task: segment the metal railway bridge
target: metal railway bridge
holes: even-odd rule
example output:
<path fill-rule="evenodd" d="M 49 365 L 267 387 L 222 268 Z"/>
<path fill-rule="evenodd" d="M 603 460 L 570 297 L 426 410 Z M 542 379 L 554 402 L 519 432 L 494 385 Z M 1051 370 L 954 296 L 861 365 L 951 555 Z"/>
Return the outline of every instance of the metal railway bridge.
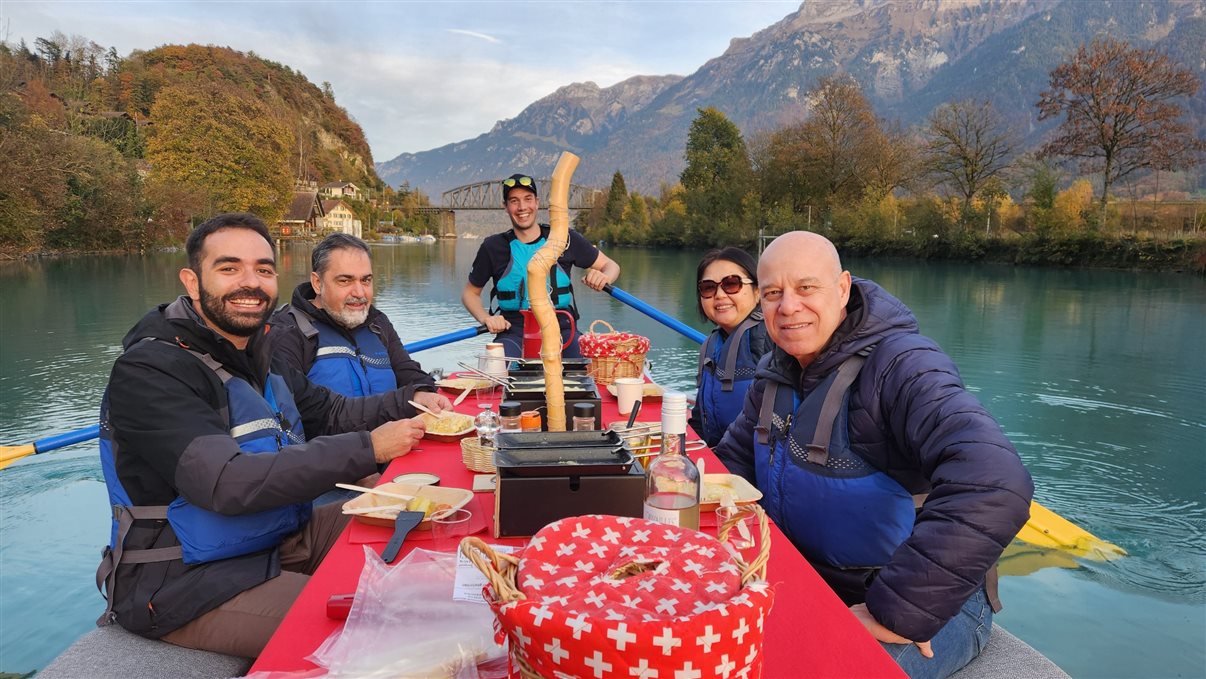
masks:
<path fill-rule="evenodd" d="M 439 230 L 443 238 L 455 238 L 457 234 L 455 212 L 462 210 L 483 211 L 492 210 L 501 212 L 503 204 L 501 179 L 458 186 L 442 194 L 442 205 L 416 208 L 415 213 L 435 215 L 439 221 Z M 603 195 L 603 190 L 592 187 L 571 184 L 570 188 L 568 209 L 573 210 L 588 210 L 593 208 L 596 203 L 597 197 Z M 542 209 L 547 211 L 547 199 L 551 184 L 551 179 L 536 179 L 538 195 L 541 197 Z"/>

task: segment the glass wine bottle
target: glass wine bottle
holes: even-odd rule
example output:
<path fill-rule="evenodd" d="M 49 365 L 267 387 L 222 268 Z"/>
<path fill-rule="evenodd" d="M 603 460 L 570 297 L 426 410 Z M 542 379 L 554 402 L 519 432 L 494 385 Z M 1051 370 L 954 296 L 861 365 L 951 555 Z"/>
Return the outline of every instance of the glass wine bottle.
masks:
<path fill-rule="evenodd" d="M 697 467 L 684 453 L 686 434 L 686 395 L 679 392 L 669 392 L 663 395 L 662 408 L 662 446 L 659 455 L 654 458 L 647 469 L 644 518 L 657 522 L 697 530 L 699 525 L 701 479 Z"/>

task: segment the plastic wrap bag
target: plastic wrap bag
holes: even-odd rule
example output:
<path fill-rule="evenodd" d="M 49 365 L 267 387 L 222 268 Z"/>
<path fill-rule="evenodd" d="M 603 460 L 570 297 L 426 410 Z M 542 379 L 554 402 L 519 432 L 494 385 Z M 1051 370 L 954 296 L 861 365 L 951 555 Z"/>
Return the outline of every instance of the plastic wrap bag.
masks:
<path fill-rule="evenodd" d="M 331 635 L 307 660 L 327 669 L 329 677 L 455 677 L 459 679 L 496 679 L 507 675 L 506 648 L 495 642 L 494 617 L 489 607 L 483 604 L 452 600 L 457 553 L 442 553 L 416 549 L 393 567 L 387 566 L 374 551 L 366 546 L 365 563 L 357 589 L 354 603 L 344 628 Z"/>

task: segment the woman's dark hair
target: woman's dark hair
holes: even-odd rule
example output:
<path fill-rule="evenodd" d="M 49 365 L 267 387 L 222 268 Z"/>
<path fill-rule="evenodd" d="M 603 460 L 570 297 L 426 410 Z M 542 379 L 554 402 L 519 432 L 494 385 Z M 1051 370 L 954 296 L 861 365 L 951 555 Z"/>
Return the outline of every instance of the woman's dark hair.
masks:
<path fill-rule="evenodd" d="M 697 268 L 696 280 L 697 286 L 700 281 L 706 268 L 715 261 L 722 260 L 732 262 L 745 270 L 747 276 L 753 281 L 752 285 L 757 287 L 757 264 L 755 258 L 743 249 L 733 246 L 728 246 L 723 248 L 709 250 L 702 258 Z M 703 308 L 701 299 L 697 293 L 696 298 L 698 312 L 702 320 L 708 320 Z"/>

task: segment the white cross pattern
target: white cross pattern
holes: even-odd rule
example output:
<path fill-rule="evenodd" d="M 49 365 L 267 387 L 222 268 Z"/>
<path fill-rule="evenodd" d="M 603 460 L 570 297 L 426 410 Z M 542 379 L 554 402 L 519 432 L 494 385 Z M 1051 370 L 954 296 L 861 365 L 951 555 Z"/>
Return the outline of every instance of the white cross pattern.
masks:
<path fill-rule="evenodd" d="M 745 592 L 741 592 L 738 596 L 734 597 L 731 601 L 734 605 L 742 605 L 747 606 L 752 608 L 754 605 L 750 598 L 749 594 Z"/>
<path fill-rule="evenodd" d="M 610 527 L 604 527 L 604 533 L 601 539 L 604 542 L 612 544 L 618 544 L 621 534 Z"/>
<path fill-rule="evenodd" d="M 730 561 L 726 561 L 719 566 L 718 569 L 719 572 L 725 572 L 730 573 L 736 575 L 739 571 L 738 567 L 734 563 Z"/>
<path fill-rule="evenodd" d="M 637 583 L 637 589 L 648 592 L 652 592 L 655 587 L 654 581 L 650 578 L 647 578 Z"/>
<path fill-rule="evenodd" d="M 643 600 L 639 597 L 634 598 L 627 594 L 622 597 L 624 597 L 623 605 L 627 607 L 634 608 Z"/>
<path fill-rule="evenodd" d="M 606 600 L 606 596 L 600 595 L 596 590 L 591 590 L 588 596 L 586 597 L 585 602 L 595 605 L 598 608 L 602 608 Z"/>
<path fill-rule="evenodd" d="M 582 560 L 578 560 L 575 564 L 575 568 L 580 571 L 585 572 L 591 572 L 594 568 L 593 564 Z"/>
<path fill-rule="evenodd" d="M 529 573 L 525 578 L 523 584 L 523 589 L 538 589 L 544 585 L 544 581 Z"/>
<path fill-rule="evenodd" d="M 675 679 L 699 679 L 703 676 L 700 670 L 693 668 L 693 663 L 689 661 L 684 664 L 683 669 L 675 671 Z"/>
<path fill-rule="evenodd" d="M 706 546 L 699 546 L 698 553 L 710 559 L 714 556 L 716 552 L 715 548 Z"/>
<path fill-rule="evenodd" d="M 683 536 L 681 532 L 671 529 L 667 528 L 664 535 L 664 539 L 671 542 L 676 542 L 682 538 Z"/>
<path fill-rule="evenodd" d="M 635 634 L 627 631 L 627 626 L 625 622 L 621 622 L 614 628 L 608 629 L 606 633 L 607 637 L 614 640 L 618 651 L 624 651 L 627 644 L 635 642 L 637 638 Z"/>
<path fill-rule="evenodd" d="M 721 640 L 721 636 L 713 631 L 712 625 L 706 625 L 705 627 L 704 634 L 696 638 L 696 644 L 704 647 L 704 654 L 711 653 L 711 649 L 712 645 L 717 643 Z"/>
<path fill-rule="evenodd" d="M 543 620 L 550 619 L 554 616 L 550 610 L 543 605 L 533 607 L 531 610 L 534 620 L 533 621 L 535 627 L 540 627 L 543 621 Z"/>
<path fill-rule="evenodd" d="M 648 529 L 637 529 L 632 534 L 631 541 L 634 543 L 648 543 L 651 531 Z"/>
<path fill-rule="evenodd" d="M 596 543 L 589 549 L 589 553 L 599 558 L 603 558 L 607 555 L 607 551 L 605 547 L 600 543 Z"/>
<path fill-rule="evenodd" d="M 526 646 L 531 641 L 531 637 L 523 633 L 523 630 L 517 627 L 516 627 L 512 633 L 515 639 L 518 641 L 521 648 Z"/>
<path fill-rule="evenodd" d="M 571 535 L 575 538 L 584 538 L 589 537 L 591 533 L 590 529 L 584 527 L 582 523 L 577 523 L 575 529 Z"/>
<path fill-rule="evenodd" d="M 629 668 L 629 675 L 642 679 L 657 679 L 659 675 L 658 670 L 650 668 L 646 659 L 640 658 L 637 666 Z"/>
<path fill-rule="evenodd" d="M 632 522 L 632 517 L 616 517 L 616 522 L 624 526 L 629 526 Z"/>
<path fill-rule="evenodd" d="M 658 599 L 658 605 L 654 608 L 658 612 L 673 615 L 676 613 L 676 609 L 675 604 L 677 604 L 679 600 L 671 598 L 672 599 Z"/>
<path fill-rule="evenodd" d="M 748 679 L 751 671 L 751 667 L 747 665 L 739 669 L 736 676 L 740 679 Z"/>
<path fill-rule="evenodd" d="M 753 662 L 757 656 L 758 650 L 757 646 L 752 645 L 749 650 L 744 662 L 746 666 L 750 666 Z"/>
<path fill-rule="evenodd" d="M 669 547 L 662 546 L 658 546 L 660 547 L 655 547 L 651 550 L 655 555 L 662 556 L 666 556 L 670 551 Z"/>
<path fill-rule="evenodd" d="M 698 576 L 702 576 L 703 570 L 703 565 L 693 560 L 694 559 L 687 558 L 684 563 L 683 570 L 686 572 L 692 573 Z"/>
<path fill-rule="evenodd" d="M 558 579 L 555 584 L 568 587 L 572 587 L 578 583 L 578 577 L 575 575 L 570 575 L 563 578 Z"/>
<path fill-rule="evenodd" d="M 625 546 L 620 551 L 620 557 L 633 557 L 637 551 L 635 547 L 631 546 Z"/>
<path fill-rule="evenodd" d="M 536 536 L 529 541 L 528 548 L 537 551 L 541 551 L 547 538 L 544 536 Z"/>
<path fill-rule="evenodd" d="M 744 644 L 744 637 L 750 630 L 750 629 L 744 617 L 740 618 L 738 627 L 733 631 L 732 636 L 740 644 Z"/>
<path fill-rule="evenodd" d="M 684 592 L 691 592 L 691 586 L 689 582 L 675 578 L 673 586 L 672 584 L 671 588 L 672 590 Z"/>
<path fill-rule="evenodd" d="M 596 650 L 594 655 L 590 658 L 584 661 L 584 665 L 592 668 L 594 677 L 599 678 L 603 677 L 605 673 L 611 672 L 613 665 L 604 661 L 602 652 Z"/>
<path fill-rule="evenodd" d="M 763 632 L 764 616 L 760 614 L 756 623 L 757 629 L 758 627 L 759 632 Z"/>
<path fill-rule="evenodd" d="M 500 613 L 506 614 L 518 606 L 518 600 L 512 601 L 502 605 L 500 608 Z"/>
<path fill-rule="evenodd" d="M 605 612 L 605 618 L 610 621 L 624 620 L 625 616 L 618 611 L 611 609 L 607 609 Z"/>
<path fill-rule="evenodd" d="M 726 586 L 722 583 L 713 581 L 707 584 L 706 588 L 706 592 L 711 593 L 715 592 L 716 593 L 724 592 L 726 590 Z"/>
<path fill-rule="evenodd" d="M 557 566 L 550 562 L 547 562 L 540 565 L 540 569 L 550 574 L 555 574 L 558 570 Z"/>
<path fill-rule="evenodd" d="M 766 592 L 768 588 L 768 583 L 765 581 L 759 580 L 750 583 L 747 587 L 748 590 L 761 594 Z"/>
<path fill-rule="evenodd" d="M 544 650 L 550 654 L 555 664 L 559 664 L 564 659 L 568 657 L 570 653 L 561 647 L 561 643 L 559 638 L 553 638 L 552 643 L 544 645 Z"/>
<path fill-rule="evenodd" d="M 736 667 L 736 663 L 730 660 L 727 654 L 722 654 L 720 660 L 720 664 L 714 668 L 714 672 L 722 677 L 722 678 L 727 679 Z"/>
<path fill-rule="evenodd" d="M 661 647 L 665 656 L 671 655 L 673 649 L 682 646 L 682 640 L 673 636 L 671 627 L 663 627 L 663 631 L 661 636 L 654 637 L 653 644 Z"/>
<path fill-rule="evenodd" d="M 566 543 L 562 543 L 558 548 L 556 552 L 557 556 L 569 556 L 577 549 L 577 543 L 568 542 Z"/>
<path fill-rule="evenodd" d="M 541 603 L 545 605 L 553 604 L 557 604 L 564 606 L 568 604 L 568 598 L 564 596 L 547 596 L 542 599 Z"/>
<path fill-rule="evenodd" d="M 693 614 L 697 615 L 703 612 L 711 610 L 718 606 L 714 603 L 702 601 L 696 601 L 694 610 Z"/>
<path fill-rule="evenodd" d="M 572 618 L 567 617 L 566 624 L 573 629 L 573 638 L 577 640 L 580 639 L 583 632 L 590 632 L 593 627 L 592 623 L 586 622 L 586 613 L 580 613 Z"/>

